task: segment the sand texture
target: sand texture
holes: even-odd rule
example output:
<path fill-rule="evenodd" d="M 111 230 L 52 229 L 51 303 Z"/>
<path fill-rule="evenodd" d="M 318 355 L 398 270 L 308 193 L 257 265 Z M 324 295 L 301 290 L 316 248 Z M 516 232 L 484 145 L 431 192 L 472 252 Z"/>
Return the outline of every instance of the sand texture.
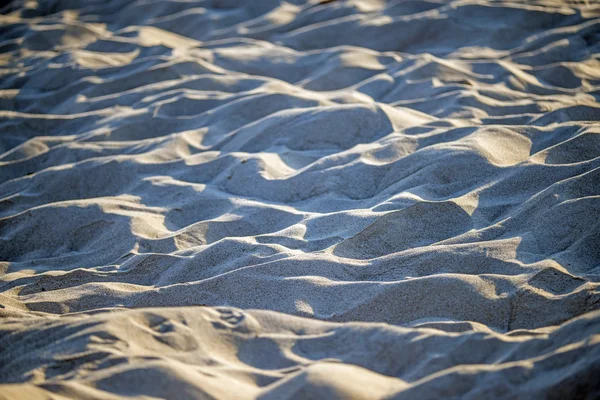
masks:
<path fill-rule="evenodd" d="M 70 398 L 111 399 L 136 398 L 200 399 L 392 398 L 403 399 L 474 398 L 598 398 L 600 387 L 600 1 L 508 1 L 246 0 L 28 0 L 5 6 L 0 23 L 0 399 Z"/>

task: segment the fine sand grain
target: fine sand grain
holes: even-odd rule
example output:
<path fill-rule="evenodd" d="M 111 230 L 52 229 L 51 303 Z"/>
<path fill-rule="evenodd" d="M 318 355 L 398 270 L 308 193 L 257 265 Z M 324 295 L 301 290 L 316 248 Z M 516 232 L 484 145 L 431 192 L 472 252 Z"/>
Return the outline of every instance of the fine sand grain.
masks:
<path fill-rule="evenodd" d="M 598 398 L 600 391 L 600 3 L 595 1 L 367 0 L 310 1 L 290 0 L 27 0 L 6 5 L 0 19 L 0 399 L 68 398 L 115 399 L 129 398 L 218 399 L 365 398 L 432 399 L 445 398 Z"/>

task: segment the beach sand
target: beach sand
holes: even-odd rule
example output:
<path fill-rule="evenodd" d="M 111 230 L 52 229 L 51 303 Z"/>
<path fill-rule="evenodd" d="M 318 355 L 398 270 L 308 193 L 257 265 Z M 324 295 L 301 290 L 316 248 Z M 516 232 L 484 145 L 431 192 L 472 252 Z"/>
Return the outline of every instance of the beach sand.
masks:
<path fill-rule="evenodd" d="M 454 0 L 450 1 L 148 0 L 31 0 L 9 4 L 0 17 L 0 399 L 69 398 L 111 399 L 138 398 L 201 399 L 384 398 L 409 399 L 468 398 L 600 398 L 600 2 Z"/>

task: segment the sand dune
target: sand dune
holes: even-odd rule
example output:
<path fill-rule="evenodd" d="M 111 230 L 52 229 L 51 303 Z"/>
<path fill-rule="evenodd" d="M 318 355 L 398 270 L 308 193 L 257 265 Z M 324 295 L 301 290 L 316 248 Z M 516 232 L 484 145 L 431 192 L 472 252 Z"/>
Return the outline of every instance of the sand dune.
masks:
<path fill-rule="evenodd" d="M 144 395 L 159 398 L 555 398 L 600 396 L 600 218 L 600 4 L 590 1 L 409 1 L 344 0 L 332 1 L 228 0 L 38 1 L 8 4 L 0 21 L 0 398 L 119 398 Z"/>

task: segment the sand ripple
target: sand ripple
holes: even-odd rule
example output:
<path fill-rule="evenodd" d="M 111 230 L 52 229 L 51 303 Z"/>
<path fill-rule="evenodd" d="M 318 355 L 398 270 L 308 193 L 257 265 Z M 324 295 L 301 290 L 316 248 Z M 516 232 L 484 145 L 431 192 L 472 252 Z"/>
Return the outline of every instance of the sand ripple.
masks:
<path fill-rule="evenodd" d="M 0 18 L 0 329 L 0 383 L 8 398 L 52 392 L 74 398 L 137 395 L 184 398 L 237 398 L 370 397 L 376 398 L 505 397 L 564 397 L 600 391 L 597 374 L 600 370 L 600 221 L 600 6 L 595 2 L 411 1 L 258 1 L 27 1 L 7 6 Z"/>

